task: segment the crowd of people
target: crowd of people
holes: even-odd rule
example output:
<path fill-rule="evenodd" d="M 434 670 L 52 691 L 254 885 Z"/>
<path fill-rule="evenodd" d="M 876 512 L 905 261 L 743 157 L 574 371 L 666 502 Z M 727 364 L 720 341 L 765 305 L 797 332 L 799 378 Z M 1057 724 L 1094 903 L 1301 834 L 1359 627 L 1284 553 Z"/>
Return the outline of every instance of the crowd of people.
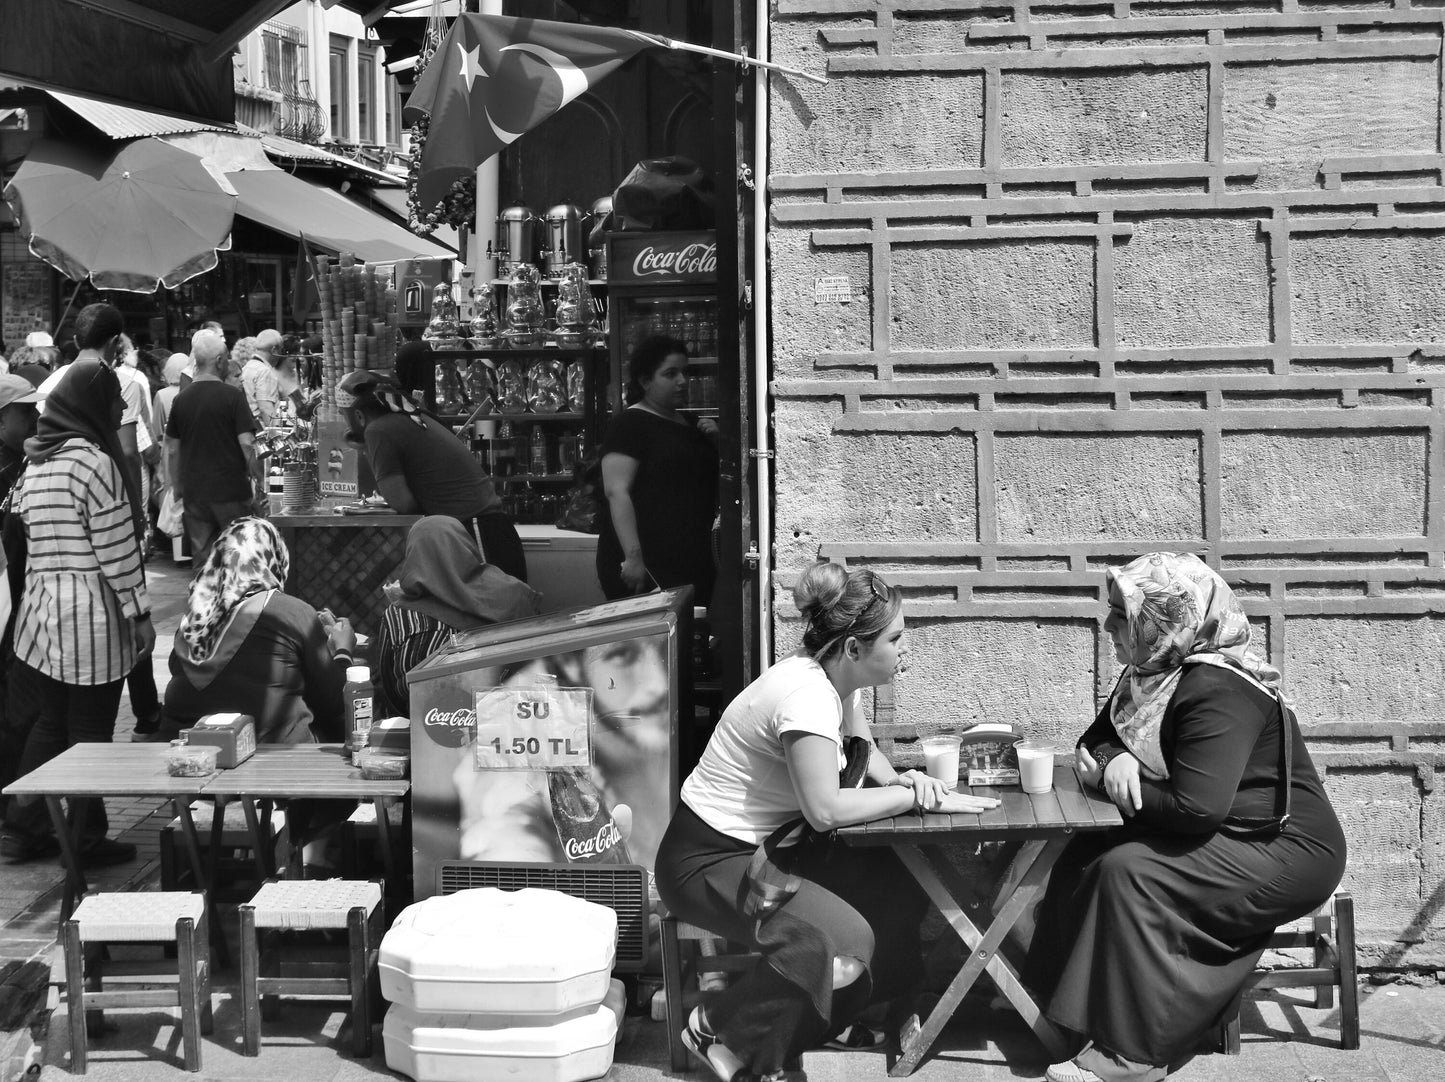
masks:
<path fill-rule="evenodd" d="M 0 782 L 33 769 L 77 742 L 111 740 L 127 682 L 142 733 L 168 737 L 217 709 L 252 714 L 262 743 L 340 738 L 343 684 L 358 643 L 351 624 L 285 593 L 290 557 L 277 527 L 255 513 L 256 430 L 307 401 L 281 334 L 267 330 L 228 349 L 218 329 L 198 329 L 188 351 L 145 369 L 112 306 L 89 305 L 75 320 L 74 356 L 64 363 L 49 341 L 26 343 L 0 378 L 0 536 L 8 574 L 0 577 L 0 613 L 6 616 Z M 1053 870 L 1021 973 L 1050 1019 L 1075 1038 L 1075 1055 L 1047 1068 L 1052 1082 L 1157 1082 L 1232 1012 L 1272 930 L 1321 906 L 1344 874 L 1345 840 L 1275 669 L 1256 651 L 1249 622 L 1228 584 L 1195 555 L 1154 552 L 1108 571 L 1104 628 L 1115 648 L 1121 676 L 1072 753 L 1079 778 L 1119 806 L 1123 826 L 1074 838 Z M 921 926 L 928 900 L 890 850 L 832 845 L 837 828 L 912 812 L 981 813 L 999 802 L 892 763 L 876 748 L 858 693 L 891 683 L 909 653 L 901 591 L 873 572 L 820 563 L 803 573 L 793 592 L 803 631 L 798 649 L 763 672 L 723 712 L 661 838 L 646 839 L 659 896 L 673 916 L 760 952 L 764 961 L 691 1011 L 681 1041 L 719 1082 L 775 1079 L 808 1048 L 872 1046 L 879 1036 L 861 1022 L 870 1008 L 915 990 L 922 976 Z M 380 492 L 395 510 L 424 516 L 411 528 L 373 654 L 383 711 L 408 711 L 407 673 L 456 632 L 538 611 L 520 542 L 489 478 L 446 428 L 387 374 L 357 371 L 342 383 L 352 440 L 364 445 Z M 715 584 L 711 530 L 717 494 L 716 426 L 682 410 L 688 352 L 681 342 L 656 337 L 632 356 L 629 404 L 613 419 L 601 449 L 602 515 L 597 571 L 608 598 L 688 584 L 706 605 Z M 169 682 L 158 698 L 149 657 L 155 645 L 144 565 L 158 490 L 180 499 L 195 564 L 184 616 L 169 650 Z M 40 803 L 6 805 L 0 856 L 13 863 L 56 851 Z M 130 860 L 134 848 L 109 837 L 102 803 L 72 802 L 83 863 Z M 758 883 L 760 854 L 782 871 L 786 888 Z"/>

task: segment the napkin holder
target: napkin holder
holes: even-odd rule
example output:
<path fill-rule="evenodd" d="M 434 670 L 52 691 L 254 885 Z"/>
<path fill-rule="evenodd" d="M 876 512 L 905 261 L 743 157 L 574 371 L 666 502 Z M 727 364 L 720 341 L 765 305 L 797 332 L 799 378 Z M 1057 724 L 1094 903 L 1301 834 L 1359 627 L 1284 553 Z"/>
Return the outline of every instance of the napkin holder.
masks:
<path fill-rule="evenodd" d="M 393 717 L 380 720 L 372 725 L 368 739 L 368 746 L 374 748 L 406 755 L 410 754 L 410 719 L 403 717 Z"/>
<path fill-rule="evenodd" d="M 246 714 L 228 712 L 211 714 L 201 717 L 189 731 L 187 741 L 189 745 L 213 746 L 218 749 L 217 766 L 222 769 L 233 768 L 250 758 L 256 750 L 256 737 L 254 717 Z"/>
<path fill-rule="evenodd" d="M 995 786 L 1019 784 L 1019 773 L 1014 743 L 1026 735 L 1008 723 L 979 723 L 961 733 L 960 766 L 966 774 L 968 786 Z"/>

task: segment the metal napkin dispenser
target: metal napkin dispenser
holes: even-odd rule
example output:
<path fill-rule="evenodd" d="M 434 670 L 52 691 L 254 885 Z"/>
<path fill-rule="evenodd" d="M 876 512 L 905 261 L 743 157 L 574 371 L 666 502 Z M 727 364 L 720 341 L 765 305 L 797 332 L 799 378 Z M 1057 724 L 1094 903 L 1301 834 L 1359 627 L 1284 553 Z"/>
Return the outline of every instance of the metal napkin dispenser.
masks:
<path fill-rule="evenodd" d="M 256 732 L 254 718 L 250 715 L 232 712 L 203 715 L 189 731 L 187 741 L 189 745 L 215 746 L 218 750 L 217 766 L 222 769 L 234 768 L 252 756 L 256 749 Z"/>

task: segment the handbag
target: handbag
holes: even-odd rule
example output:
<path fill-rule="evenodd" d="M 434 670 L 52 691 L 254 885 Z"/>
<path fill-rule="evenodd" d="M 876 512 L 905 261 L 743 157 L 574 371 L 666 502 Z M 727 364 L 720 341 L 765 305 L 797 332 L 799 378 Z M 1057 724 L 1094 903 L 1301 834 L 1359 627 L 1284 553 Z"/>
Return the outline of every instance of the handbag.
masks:
<path fill-rule="evenodd" d="M 786 851 L 832 839 L 832 832 L 820 832 L 813 829 L 802 816 L 785 823 L 770 834 L 754 852 L 743 878 L 745 893 L 743 903 L 743 918 L 760 922 L 774 913 L 802 887 L 802 878 L 779 864 L 777 858 L 778 850 Z M 862 784 L 872 753 L 872 743 L 863 737 L 855 736 L 847 738 L 845 745 L 846 764 L 839 777 L 840 788 L 858 788 Z"/>

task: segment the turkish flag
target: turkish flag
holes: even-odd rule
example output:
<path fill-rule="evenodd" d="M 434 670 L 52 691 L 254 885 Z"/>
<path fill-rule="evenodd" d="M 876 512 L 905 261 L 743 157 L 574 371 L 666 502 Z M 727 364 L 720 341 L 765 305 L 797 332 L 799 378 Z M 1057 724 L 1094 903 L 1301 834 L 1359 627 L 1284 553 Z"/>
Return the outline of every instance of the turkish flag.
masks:
<path fill-rule="evenodd" d="M 423 209 L 433 208 L 457 180 L 470 177 L 478 166 L 581 95 L 643 49 L 664 44 L 653 37 L 628 30 L 526 18 L 464 13 L 457 17 L 408 99 L 402 116 L 409 125 L 422 113 L 430 116 L 430 128 L 422 154 L 417 190 Z"/>

